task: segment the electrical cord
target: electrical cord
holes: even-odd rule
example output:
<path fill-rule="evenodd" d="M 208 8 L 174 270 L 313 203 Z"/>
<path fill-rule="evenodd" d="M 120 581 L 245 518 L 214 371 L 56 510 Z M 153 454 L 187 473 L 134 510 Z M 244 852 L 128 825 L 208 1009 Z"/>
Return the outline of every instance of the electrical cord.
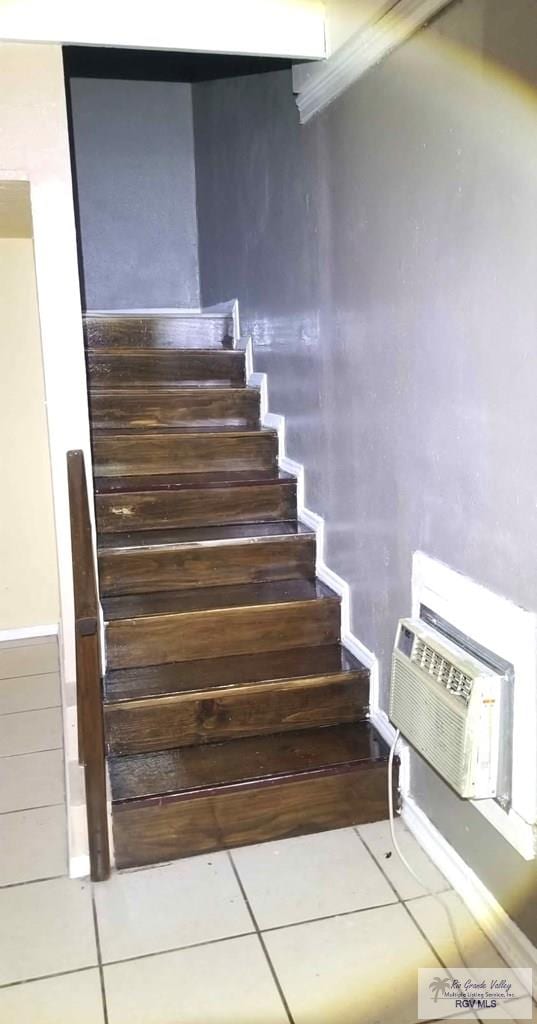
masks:
<path fill-rule="evenodd" d="M 446 915 L 457 953 L 464 967 L 471 971 L 463 953 L 458 939 L 456 927 L 450 910 L 440 894 L 431 889 L 419 876 L 410 864 L 401 850 L 395 832 L 393 797 L 393 765 L 397 744 L 400 738 L 400 732 L 398 728 L 389 753 L 388 766 L 388 800 L 390 831 L 393 847 L 399 858 L 414 879 L 442 908 Z"/>

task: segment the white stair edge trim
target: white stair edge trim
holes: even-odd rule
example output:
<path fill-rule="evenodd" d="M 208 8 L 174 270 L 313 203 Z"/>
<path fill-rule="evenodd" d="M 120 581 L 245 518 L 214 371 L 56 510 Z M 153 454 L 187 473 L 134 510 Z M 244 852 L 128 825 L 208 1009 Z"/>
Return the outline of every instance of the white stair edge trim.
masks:
<path fill-rule="evenodd" d="M 260 407 L 262 425 L 274 429 L 278 436 L 278 456 L 279 467 L 297 478 L 297 513 L 300 520 L 314 530 L 316 537 L 316 573 L 319 579 L 341 597 L 341 641 L 350 651 L 370 672 L 369 720 L 389 746 L 395 740 L 395 730 L 379 702 L 379 666 L 377 656 L 351 631 L 351 597 L 349 583 L 330 568 L 325 561 L 325 519 L 305 505 L 304 466 L 286 455 L 286 426 L 285 415 L 268 412 L 268 378 L 266 373 L 253 371 L 253 347 L 251 338 L 241 339 L 241 347 L 245 349 L 247 385 L 259 389 L 261 398 Z M 408 746 L 400 740 L 399 751 L 400 766 L 399 773 L 399 783 L 402 794 L 409 791 L 410 760 Z"/>
<path fill-rule="evenodd" d="M 459 895 L 485 934 L 511 967 L 531 967 L 533 971 L 533 994 L 537 999 L 537 949 L 508 915 L 493 895 L 433 824 L 412 797 L 408 796 L 403 800 L 402 819 L 423 849 Z"/>
<path fill-rule="evenodd" d="M 136 317 L 140 316 L 151 317 L 179 317 L 187 319 L 191 317 L 214 319 L 227 319 L 233 317 L 236 300 L 232 300 L 228 303 L 221 304 L 217 307 L 206 307 L 202 308 L 196 307 L 151 307 L 96 309 L 86 309 L 83 314 L 84 317 L 101 317 L 110 319 L 116 317 Z"/>
<path fill-rule="evenodd" d="M 57 622 L 51 624 L 0 630 L 0 644 L 4 643 L 8 644 L 16 641 L 46 638 L 53 636 L 57 636 L 59 632 L 59 626 Z"/>
<path fill-rule="evenodd" d="M 208 307 L 203 307 L 203 315 L 210 316 L 214 316 L 231 317 L 233 325 L 233 349 L 237 348 L 239 342 L 241 337 L 239 308 L 239 301 L 237 297 Z"/>
<path fill-rule="evenodd" d="M 390 10 L 376 21 L 358 31 L 326 60 L 319 63 L 296 98 L 301 123 L 304 124 L 325 108 L 368 70 L 412 35 L 452 0 L 398 0 Z"/>
<path fill-rule="evenodd" d="M 212 318 L 236 316 L 238 321 L 238 309 L 239 305 L 237 297 L 214 305 L 190 307 L 162 307 L 88 308 L 83 311 L 83 316 L 119 317 L 144 315 L 149 316 L 182 316 L 186 318 L 193 316 Z"/>
<path fill-rule="evenodd" d="M 504 910 L 495 898 L 432 823 L 410 794 L 410 749 L 401 738 L 398 749 L 400 761 L 399 781 L 402 804 L 402 819 L 433 862 L 458 893 L 482 929 L 511 967 L 533 966 L 534 994 L 537 997 L 537 950 Z M 324 557 L 325 522 L 323 517 L 306 507 L 304 501 L 304 466 L 286 455 L 285 442 L 285 416 L 268 412 L 268 374 L 253 371 L 253 346 L 250 338 L 242 340 L 241 347 L 245 350 L 247 385 L 261 390 L 261 424 L 277 431 L 280 468 L 297 477 L 297 505 L 298 517 L 315 531 L 317 544 L 316 575 L 341 597 L 341 641 L 370 670 L 370 722 L 390 747 L 395 739 L 396 731 L 379 702 L 379 672 L 378 659 L 352 632 L 350 626 L 350 587 L 346 581 L 327 566 Z"/>
<path fill-rule="evenodd" d="M 224 313 L 209 313 L 199 307 L 137 307 L 119 308 L 115 307 L 113 308 L 101 308 L 95 309 L 89 308 L 83 311 L 83 317 L 101 317 L 106 318 L 123 317 L 152 316 L 156 317 L 163 316 L 175 317 L 204 316 L 204 315 L 213 317 L 220 315 L 224 316 Z"/>

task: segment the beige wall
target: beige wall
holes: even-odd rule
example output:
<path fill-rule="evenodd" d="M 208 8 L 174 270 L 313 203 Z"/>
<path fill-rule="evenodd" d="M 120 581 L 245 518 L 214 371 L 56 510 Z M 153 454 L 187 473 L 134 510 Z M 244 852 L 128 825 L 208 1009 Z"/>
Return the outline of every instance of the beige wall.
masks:
<path fill-rule="evenodd" d="M 63 68 L 61 47 L 56 45 L 0 44 L 0 182 L 27 181 L 30 188 L 37 289 L 46 402 L 58 561 L 60 608 L 60 651 L 66 766 L 66 786 L 68 807 L 70 870 L 74 873 L 87 874 L 87 843 L 84 828 L 82 773 L 77 764 L 76 713 L 74 702 L 75 659 L 72 569 L 66 465 L 66 450 L 82 448 L 90 464 L 89 427 L 76 240 Z"/>
<path fill-rule="evenodd" d="M 54 624 L 58 622 L 59 610 L 56 551 L 43 374 L 32 239 L 27 238 L 0 238 L 0 468 L 2 483 L 2 500 L 0 504 L 0 630 Z"/>
<path fill-rule="evenodd" d="M 72 573 L 66 467 L 66 450 L 83 448 L 89 463 L 90 456 L 88 415 L 74 214 L 62 55 L 60 45 L 0 44 L 0 183 L 27 181 L 30 192 L 46 401 L 58 555 L 61 625 L 60 653 L 64 686 L 75 679 Z"/>

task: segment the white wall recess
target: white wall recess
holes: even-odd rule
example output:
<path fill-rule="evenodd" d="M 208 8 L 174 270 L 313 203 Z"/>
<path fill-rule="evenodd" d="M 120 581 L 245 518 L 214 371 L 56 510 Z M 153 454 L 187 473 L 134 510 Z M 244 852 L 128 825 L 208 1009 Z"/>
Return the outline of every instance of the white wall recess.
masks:
<path fill-rule="evenodd" d="M 494 800 L 472 801 L 474 807 L 527 859 L 533 859 L 537 852 L 537 615 L 520 607 L 422 552 L 414 553 L 412 573 L 412 616 L 418 618 L 421 604 L 429 608 L 479 644 L 513 665 L 514 670 L 512 806 L 507 812 Z"/>

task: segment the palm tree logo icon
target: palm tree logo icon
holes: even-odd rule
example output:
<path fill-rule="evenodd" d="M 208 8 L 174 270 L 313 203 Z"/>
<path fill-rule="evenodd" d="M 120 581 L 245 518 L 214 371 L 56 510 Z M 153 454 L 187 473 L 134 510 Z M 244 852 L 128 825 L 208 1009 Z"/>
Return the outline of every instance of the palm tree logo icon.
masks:
<path fill-rule="evenodd" d="M 449 977 L 442 978 L 437 975 L 429 985 L 429 988 L 434 995 L 434 1002 L 437 1003 L 440 994 L 445 995 L 450 985 L 450 981 Z"/>

